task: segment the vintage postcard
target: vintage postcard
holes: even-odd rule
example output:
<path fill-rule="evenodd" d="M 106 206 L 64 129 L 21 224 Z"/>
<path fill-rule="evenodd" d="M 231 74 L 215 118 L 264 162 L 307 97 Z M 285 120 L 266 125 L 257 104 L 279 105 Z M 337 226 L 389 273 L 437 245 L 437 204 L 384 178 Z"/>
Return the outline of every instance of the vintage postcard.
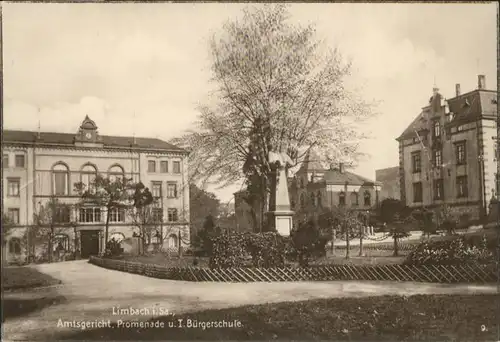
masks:
<path fill-rule="evenodd" d="M 500 341 L 499 249 L 500 207 L 498 128 L 498 4 L 494 2 L 471 3 L 330 3 L 130 2 L 81 1 L 1 2 L 2 132 L 2 341 L 294 340 L 369 341 Z"/>

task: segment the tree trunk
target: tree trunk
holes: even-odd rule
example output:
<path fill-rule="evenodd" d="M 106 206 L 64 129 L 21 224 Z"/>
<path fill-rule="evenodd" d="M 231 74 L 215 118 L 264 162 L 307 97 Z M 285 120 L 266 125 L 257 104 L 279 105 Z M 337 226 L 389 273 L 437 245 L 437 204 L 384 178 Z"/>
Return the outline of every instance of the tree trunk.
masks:
<path fill-rule="evenodd" d="M 109 231 L 110 213 L 110 209 L 112 209 L 108 207 L 107 210 L 106 220 L 105 227 L 105 236 L 104 247 L 104 251 L 106 251 L 107 247 L 108 240 L 109 236 Z"/>
<path fill-rule="evenodd" d="M 332 225 L 332 232 L 331 249 L 331 253 L 333 256 L 335 252 L 334 245 L 335 240 L 336 236 L 336 231 L 334 227 Z"/>
<path fill-rule="evenodd" d="M 359 252 L 359 256 L 363 256 L 363 239 L 365 227 L 361 226 L 360 227 L 360 237 Z"/>
<path fill-rule="evenodd" d="M 350 257 L 350 249 L 349 232 L 349 225 L 346 223 L 344 223 L 344 225 L 345 229 L 344 229 L 346 236 L 346 257 L 344 258 L 349 259 Z"/>
<path fill-rule="evenodd" d="M 51 263 L 53 262 L 53 245 L 54 227 L 52 223 L 51 222 L 50 228 L 48 246 L 48 262 Z"/>
<path fill-rule="evenodd" d="M 393 235 L 394 245 L 394 254 L 392 255 L 397 256 L 398 256 L 398 238 L 396 234 Z"/>

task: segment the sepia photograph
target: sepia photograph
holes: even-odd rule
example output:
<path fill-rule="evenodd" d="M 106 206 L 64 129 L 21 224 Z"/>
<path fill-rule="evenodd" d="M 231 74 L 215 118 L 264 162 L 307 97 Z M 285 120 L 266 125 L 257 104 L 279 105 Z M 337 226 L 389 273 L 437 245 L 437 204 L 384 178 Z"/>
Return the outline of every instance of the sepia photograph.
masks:
<path fill-rule="evenodd" d="M 0 2 L 2 194 L 1 251 L 2 341 L 231 341 L 308 340 L 346 341 L 500 341 L 500 154 L 498 120 L 499 5 L 495 2 L 304 2 L 304 3 L 81 1 Z"/>

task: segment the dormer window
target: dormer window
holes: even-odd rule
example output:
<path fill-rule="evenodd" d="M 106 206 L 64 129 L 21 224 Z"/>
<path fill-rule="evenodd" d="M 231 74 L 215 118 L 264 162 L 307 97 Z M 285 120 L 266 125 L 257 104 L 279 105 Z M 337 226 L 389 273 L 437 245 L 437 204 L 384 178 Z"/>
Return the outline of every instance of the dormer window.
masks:
<path fill-rule="evenodd" d="M 465 99 L 464 103 L 462 107 L 469 107 L 470 105 L 469 101 L 467 100 L 469 99 Z"/>

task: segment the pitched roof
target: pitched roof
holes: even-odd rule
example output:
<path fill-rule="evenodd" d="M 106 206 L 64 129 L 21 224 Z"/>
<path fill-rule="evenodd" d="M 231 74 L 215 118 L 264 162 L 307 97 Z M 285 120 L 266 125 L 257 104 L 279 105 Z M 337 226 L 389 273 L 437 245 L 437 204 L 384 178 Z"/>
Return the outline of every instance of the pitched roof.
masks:
<path fill-rule="evenodd" d="M 397 139 L 398 140 L 403 138 L 404 137 L 411 137 L 416 136 L 415 132 L 419 132 L 428 129 L 427 125 L 427 121 L 426 118 L 428 114 L 428 112 L 424 109 L 403 132 Z"/>
<path fill-rule="evenodd" d="M 483 117 L 496 117 L 497 113 L 497 92 L 493 91 L 480 90 L 477 90 L 458 96 L 448 100 L 449 111 L 454 113 L 453 118 L 451 122 L 459 122 L 477 120 Z"/>
<path fill-rule="evenodd" d="M 457 123 L 467 121 L 474 121 L 484 117 L 489 118 L 496 118 L 497 114 L 497 100 L 498 92 L 496 91 L 480 89 L 476 89 L 468 93 L 457 96 L 446 100 L 450 111 L 454 114 L 451 123 Z M 423 108 L 421 112 L 396 140 L 399 140 L 403 138 L 409 138 L 415 136 L 415 131 L 428 130 L 428 125 L 427 116 L 430 112 L 432 106 L 437 104 L 439 98 L 439 102 L 442 96 L 439 93 L 437 97 L 431 97 L 429 106 Z"/>
<path fill-rule="evenodd" d="M 309 149 L 306 154 L 304 159 L 298 171 L 296 172 L 301 173 L 305 173 L 311 171 L 324 171 L 325 169 L 324 167 L 321 163 L 321 159 L 313 149 Z"/>
<path fill-rule="evenodd" d="M 48 144 L 74 145 L 75 134 L 67 133 L 45 132 L 40 132 L 40 137 L 38 138 L 38 132 L 31 131 L 11 130 L 4 130 L 2 136 L 3 143 L 34 143 L 35 141 Z M 151 138 L 136 137 L 134 145 L 134 137 L 118 136 L 111 136 L 101 135 L 101 141 L 104 145 L 104 148 L 109 147 L 128 148 L 133 147 L 145 149 L 156 149 L 183 152 L 187 152 L 183 149 L 160 139 Z"/>
<path fill-rule="evenodd" d="M 370 184 L 381 185 L 381 182 L 374 181 L 351 172 L 346 171 L 340 172 L 341 171 L 336 169 L 334 170 L 330 170 L 326 171 L 323 177 L 324 181 L 328 184 L 340 185 L 344 185 L 347 181 L 349 185 L 363 185 Z"/>

